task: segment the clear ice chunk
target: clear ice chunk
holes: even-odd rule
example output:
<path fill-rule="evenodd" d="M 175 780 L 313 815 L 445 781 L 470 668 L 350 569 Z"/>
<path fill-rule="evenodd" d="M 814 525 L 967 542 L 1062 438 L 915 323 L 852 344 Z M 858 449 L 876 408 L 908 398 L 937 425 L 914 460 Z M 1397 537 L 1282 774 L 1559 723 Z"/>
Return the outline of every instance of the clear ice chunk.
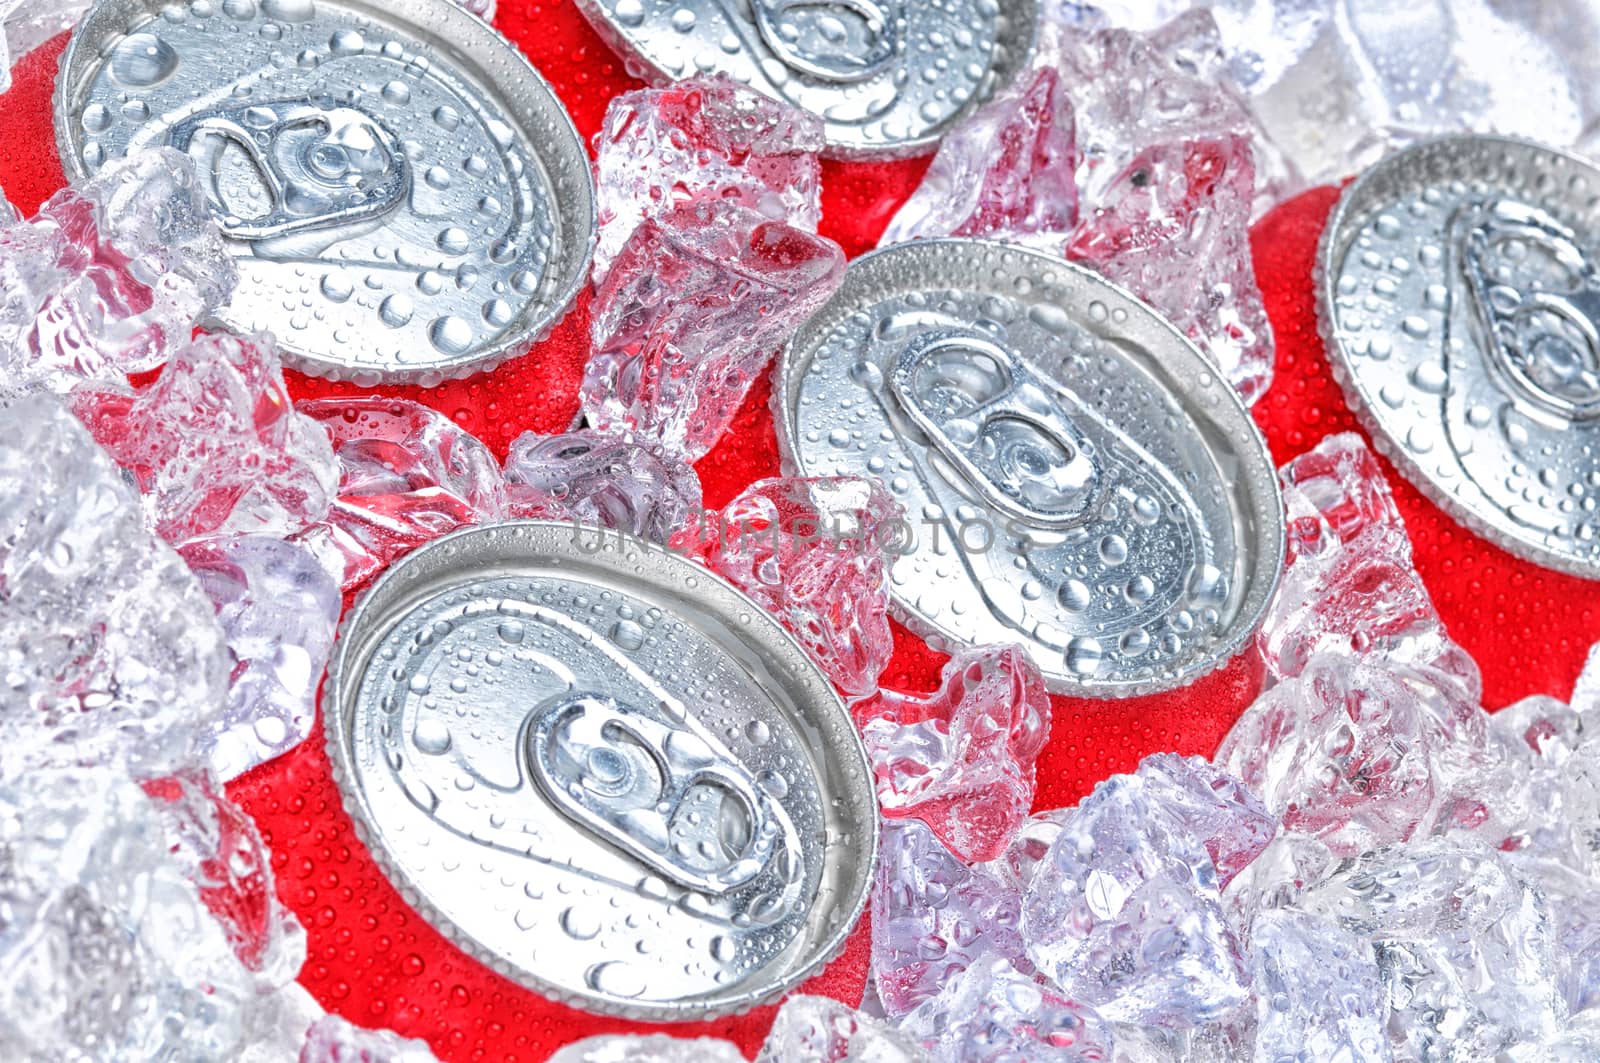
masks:
<path fill-rule="evenodd" d="M 1330 183 L 1361 170 L 1389 151 L 1434 135 L 1470 132 L 1518 135 L 1562 148 L 1593 136 L 1596 116 L 1594 40 L 1600 29 L 1600 16 L 1590 4 L 1519 0 L 1435 0 L 1397 5 L 1377 0 L 1349 0 L 1337 6 L 1338 16 L 1325 21 L 1300 59 L 1255 98 L 1255 107 L 1269 133 L 1313 183 Z"/>
<path fill-rule="evenodd" d="M 1487 717 L 1475 703 L 1465 700 L 1452 680 L 1435 672 L 1392 666 L 1380 655 L 1353 657 L 1325 652 L 1314 657 L 1299 675 L 1269 690 L 1245 712 L 1220 745 L 1214 762 L 1258 794 L 1289 830 L 1317 837 L 1341 857 L 1352 857 L 1377 847 L 1476 822 L 1487 815 L 1493 788 L 1478 781 L 1494 779 L 1505 758 L 1488 743 Z"/>
<path fill-rule="evenodd" d="M 1230 881 L 1264 850 L 1277 831 L 1279 821 L 1268 811 L 1259 797 L 1236 779 L 1217 769 L 1203 758 L 1164 753 L 1145 757 L 1136 771 L 1150 797 L 1193 836 L 1200 840 L 1215 867 L 1219 888 L 1226 888 Z"/>
<path fill-rule="evenodd" d="M 1094 1010 L 1024 973 L 1007 957 L 985 955 L 949 980 L 940 994 L 922 1003 L 900 1021 L 900 1031 L 919 1040 L 939 1063 L 1017 1063 L 1026 1059 L 1059 1063 L 1099 1063 L 1111 1057 L 1113 1038 L 1109 1027 Z"/>
<path fill-rule="evenodd" d="M 156 802 L 116 767 L 37 768 L 0 784 L 0 829 L 5 855 L 0 871 L 0 1041 L 8 1058 L 30 1060 L 95 1059 L 109 1061 L 133 1059 L 220 1060 L 236 1058 L 249 1035 L 251 1012 L 285 970 L 275 962 L 260 972 L 242 963 L 223 925 L 213 918 L 205 895 L 217 882 L 196 884 L 188 877 L 197 862 L 232 859 L 238 852 L 228 840 L 212 851 L 211 840 L 191 833 L 170 837 Z"/>
<path fill-rule="evenodd" d="M 340 478 L 326 429 L 293 409 L 274 341 L 269 334 L 243 337 L 221 334 L 202 337 L 176 351 L 155 382 L 140 390 L 79 387 L 69 402 L 97 440 L 139 485 L 153 528 L 174 545 L 202 535 L 260 533 L 284 537 L 325 518 Z"/>
<path fill-rule="evenodd" d="M 1248 236 L 1256 176 L 1250 143 L 1244 136 L 1230 134 L 1208 139 L 1194 138 L 1153 144 L 1128 161 L 1099 192 L 1066 249 L 1067 257 L 1091 267 L 1150 303 L 1196 343 L 1249 404 L 1255 402 L 1271 384 L 1275 343 L 1254 270 Z"/>
<path fill-rule="evenodd" d="M 1332 920 L 1374 947 L 1392 1015 L 1387 1026 L 1399 1040 L 1396 1055 L 1404 1058 L 1454 1060 L 1486 1059 L 1515 1043 L 1554 1036 L 1568 1015 L 1554 972 L 1558 969 L 1557 942 L 1545 900 L 1502 856 L 1489 849 L 1432 839 L 1422 843 L 1377 849 L 1352 860 L 1327 881 L 1301 896 L 1302 909 Z"/>
<path fill-rule="evenodd" d="M 885 690 L 856 708 L 856 717 L 874 769 L 882 812 L 889 819 L 915 817 L 927 823 L 938 837 L 966 862 L 986 861 L 1002 856 L 1028 815 L 1035 791 L 1035 762 L 1049 734 L 1050 704 L 1043 678 L 1024 650 L 1016 646 L 987 646 L 964 650 L 945 664 L 940 691 L 922 698 Z"/>
<path fill-rule="evenodd" d="M 1288 909 L 1261 912 L 1251 927 L 1252 980 L 1256 999 L 1255 1059 L 1269 1062 L 1288 1059 L 1339 1060 L 1349 1063 L 1387 1063 L 1392 1058 L 1386 1035 L 1387 1004 L 1373 945 L 1324 918 Z"/>
<path fill-rule="evenodd" d="M 1035 872 L 1024 895 L 1021 924 L 1028 955 L 1043 974 L 1109 1020 L 1181 1029 L 1214 1022 L 1248 998 L 1248 977 L 1239 943 L 1225 920 L 1217 883 L 1217 872 L 1203 839 L 1167 809 L 1161 787 L 1152 787 L 1140 776 L 1117 775 L 1099 785 L 1062 824 L 1060 834 Z"/>
<path fill-rule="evenodd" d="M 328 1014 L 317 1020 L 309 1029 L 299 1055 L 298 1063 L 438 1063 L 437 1058 L 423 1040 L 405 1038 L 392 1031 L 357 1027 L 338 1015 Z"/>
<path fill-rule="evenodd" d="M 192 540 L 179 551 L 215 606 L 232 662 L 226 708 L 199 750 L 222 779 L 228 780 L 295 747 L 309 735 L 315 721 L 317 693 L 331 651 L 341 608 L 340 586 L 308 549 L 296 543 L 265 536 L 236 536 Z"/>
<path fill-rule="evenodd" d="M 15 779 L 48 763 L 89 763 L 124 759 L 141 774 L 159 774 L 186 762 L 226 701 L 228 671 L 225 641 L 210 601 L 180 557 L 147 530 L 137 496 L 79 422 L 53 398 L 36 396 L 20 399 L 0 418 L 0 778 Z"/>
<path fill-rule="evenodd" d="M 297 919 L 282 904 L 275 890 L 269 853 L 252 818 L 224 796 L 217 781 L 204 769 L 187 769 L 177 774 L 145 785 L 164 826 L 171 856 L 199 892 L 199 897 L 222 928 L 236 956 L 264 987 L 282 987 L 295 980 L 306 956 L 305 934 Z"/>
<path fill-rule="evenodd" d="M 296 410 L 327 428 L 340 466 L 338 493 L 327 518 L 296 536 L 339 581 L 345 592 L 360 586 L 396 558 L 425 543 L 464 526 L 497 521 L 505 516 L 505 485 L 501 468 L 484 444 L 433 409 L 407 400 L 366 397 L 301 402 Z"/>
<path fill-rule="evenodd" d="M 83 380 L 114 385 L 125 383 L 126 374 L 155 368 L 190 339 L 195 322 L 227 301 L 237 281 L 236 269 L 209 214 L 190 159 L 166 148 L 136 153 L 110 164 L 84 185 L 59 192 L 31 222 L 0 228 L 0 397 L 35 391 L 65 392 Z"/>
<path fill-rule="evenodd" d="M 618 530 L 661 544 L 699 518 L 702 508 L 701 486 L 694 468 L 675 456 L 621 436 L 589 430 L 580 430 L 558 435 L 524 434 L 512 442 L 505 466 L 508 516 L 568 521 L 590 527 Z"/>
<path fill-rule="evenodd" d="M 746 1063 L 745 1058 L 733 1044 L 724 1040 L 702 1037 L 693 1039 L 679 1038 L 664 1034 L 643 1035 L 603 1035 L 588 1038 L 559 1049 L 547 1063 Z"/>
<path fill-rule="evenodd" d="M 1279 592 L 1264 621 L 1260 644 L 1268 669 L 1277 678 L 1298 675 L 1315 654 L 1326 651 L 1377 655 L 1397 664 L 1423 666 L 1441 676 L 1454 678 L 1464 698 L 1476 703 L 1481 696 L 1481 680 L 1475 661 L 1450 639 L 1413 564 L 1411 544 L 1378 461 L 1358 435 L 1347 433 L 1329 437 L 1280 469 L 1288 529 L 1289 553 Z"/>
<path fill-rule="evenodd" d="M 888 619 L 887 546 L 900 521 L 900 508 L 880 483 L 853 477 L 826 478 L 767 478 L 752 484 L 719 513 L 713 511 L 674 539 L 674 548 L 698 555 L 715 571 L 740 588 L 787 627 L 846 696 L 857 699 L 872 693 L 893 649 Z"/>
<path fill-rule="evenodd" d="M 691 78 L 664 88 L 632 91 L 612 99 L 596 142 L 599 235 L 595 258 L 594 283 L 600 286 L 631 236 L 642 223 L 689 202 L 733 201 L 770 220 L 815 233 L 820 216 L 820 153 L 825 143 L 820 119 L 724 77 Z"/>
<path fill-rule="evenodd" d="M 591 428 L 629 433 L 693 461 L 704 455 L 726 431 L 753 382 L 802 323 L 821 307 L 842 281 L 845 259 L 839 245 L 725 199 L 687 202 L 638 226 L 593 300 L 592 351 L 579 394 Z"/>
<path fill-rule="evenodd" d="M 924 237 L 952 236 L 1000 238 L 1059 254 L 1078 221 L 1078 195 L 1075 177 L 1076 153 L 1072 104 L 1056 70 L 1045 68 L 1028 72 L 1021 83 L 1004 91 L 944 137 L 920 185 L 890 222 L 880 247 Z"/>
<path fill-rule="evenodd" d="M 755 1063 L 925 1063 L 929 1059 L 919 1046 L 896 1031 L 831 998 L 796 994 L 788 998 L 778 1012 L 767 1039 L 756 1057 Z"/>
<path fill-rule="evenodd" d="M 919 820 L 891 820 L 884 826 L 871 910 L 873 980 L 884 1014 L 896 1019 L 937 995 L 956 974 L 988 954 L 1023 962 L 1023 943 L 1019 929 L 1021 897 L 1013 884 L 982 866 L 968 868 Z"/>

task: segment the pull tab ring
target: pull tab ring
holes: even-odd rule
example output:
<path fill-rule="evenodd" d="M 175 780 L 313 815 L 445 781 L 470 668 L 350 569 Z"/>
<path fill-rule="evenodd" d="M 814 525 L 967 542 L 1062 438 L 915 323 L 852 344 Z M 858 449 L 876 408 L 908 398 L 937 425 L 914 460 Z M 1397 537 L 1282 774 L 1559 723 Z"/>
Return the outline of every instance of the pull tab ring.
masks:
<path fill-rule="evenodd" d="M 1504 386 L 1527 401 L 1569 420 L 1589 420 L 1600 415 L 1600 276 L 1571 233 L 1542 210 L 1515 201 L 1501 200 L 1466 206 L 1454 220 L 1455 236 L 1468 289 L 1485 331 L 1491 366 Z M 1513 264 L 1500 249 L 1514 242 L 1520 252 Z M 1536 277 L 1534 263 L 1541 263 L 1543 271 L 1555 277 Z M 1513 269 L 1523 275 L 1507 276 Z"/>
<path fill-rule="evenodd" d="M 619 848 L 666 879 L 703 894 L 721 895 L 753 881 L 768 865 L 781 847 L 798 860 L 799 848 L 793 825 L 732 754 L 691 730 L 673 726 L 608 696 L 576 694 L 538 708 L 529 722 L 526 743 L 530 774 L 545 797 L 567 818 L 601 840 Z"/>
<path fill-rule="evenodd" d="M 900 50 L 899 24 L 903 16 L 903 0 L 751 0 L 756 26 L 765 44 L 782 63 L 806 75 L 830 82 L 849 83 L 871 79 L 891 64 Z"/>
<path fill-rule="evenodd" d="M 200 173 L 209 179 L 209 207 L 221 230 L 231 238 L 254 242 L 370 221 L 383 216 L 409 198 L 412 186 L 412 167 L 392 134 L 374 116 L 352 105 L 324 106 L 304 101 L 285 101 L 217 110 L 194 115 L 171 127 L 168 144 L 196 159 Z M 237 165 L 228 160 L 229 148 L 238 153 Z"/>
<path fill-rule="evenodd" d="M 1008 515 L 1044 528 L 1072 527 L 1091 520 L 1103 477 L 1092 442 L 1074 425 L 1047 385 L 1007 349 L 975 331 L 947 327 L 922 333 L 904 348 L 890 375 L 890 392 L 931 444 L 987 502 Z"/>

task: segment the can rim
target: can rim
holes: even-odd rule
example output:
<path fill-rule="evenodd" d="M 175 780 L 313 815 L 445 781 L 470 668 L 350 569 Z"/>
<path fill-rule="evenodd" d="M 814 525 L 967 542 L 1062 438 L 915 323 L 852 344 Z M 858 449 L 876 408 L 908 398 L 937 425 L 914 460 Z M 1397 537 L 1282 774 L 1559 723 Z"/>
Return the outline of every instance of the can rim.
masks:
<path fill-rule="evenodd" d="M 1015 9 L 1014 19 L 1025 27 L 1017 37 L 1019 45 L 1015 59 L 1005 67 L 989 66 L 996 78 L 987 91 L 976 93 L 934 130 L 918 136 L 875 145 L 866 145 L 840 142 L 828 133 L 830 122 L 817 114 L 824 127 L 825 147 L 821 154 L 825 158 L 849 162 L 887 162 L 932 155 L 946 135 L 1015 82 L 1021 73 L 1030 66 L 1039 45 L 1039 0 L 998 0 Z M 667 86 L 694 75 L 674 75 L 633 44 L 605 13 L 600 0 L 572 0 L 573 5 L 607 46 L 630 66 L 637 65 L 638 71 L 628 70 L 654 87 Z M 749 87 L 771 98 L 770 94 L 754 86 Z M 779 100 L 803 111 L 790 101 Z"/>
<path fill-rule="evenodd" d="M 364 386 L 407 384 L 430 386 L 491 372 L 547 339 L 573 309 L 590 275 L 598 232 L 597 195 L 587 147 L 563 101 L 526 55 L 478 16 L 447 0 L 333 0 L 338 5 L 414 32 L 423 41 L 441 35 L 424 29 L 411 16 L 420 9 L 439 19 L 447 29 L 449 50 L 456 58 L 470 58 L 474 79 L 496 85 L 501 81 L 482 72 L 484 55 L 514 58 L 506 77 L 524 80 L 531 90 L 532 105 L 549 114 L 561 132 L 555 143 L 534 146 L 533 153 L 545 169 L 554 157 L 581 171 L 578 230 L 564 236 L 574 249 L 560 259 L 566 273 L 550 299 L 537 306 L 524 327 L 459 355 L 412 367 L 348 366 L 328 354 L 297 346 L 292 334 L 274 334 L 285 365 L 308 375 L 331 381 L 352 381 Z M 56 147 L 69 185 L 79 185 L 91 176 L 80 155 L 73 121 L 75 90 L 105 62 L 105 51 L 89 41 L 111 40 L 130 31 L 127 21 L 142 12 L 152 21 L 159 17 L 158 0 L 98 0 L 76 25 L 58 65 L 52 104 Z M 226 320 L 226 305 L 205 315 L 201 326 L 235 332 L 252 330 Z M 122 25 L 100 26 L 116 17 Z"/>
<path fill-rule="evenodd" d="M 1600 560 L 1588 563 L 1522 538 L 1473 510 L 1432 478 L 1425 467 L 1383 426 L 1356 378 L 1354 362 L 1339 337 L 1335 304 L 1339 268 L 1360 229 L 1351 229 L 1352 221 L 1364 210 L 1376 205 L 1386 193 L 1385 182 L 1392 180 L 1401 185 L 1407 170 L 1433 155 L 1497 148 L 1539 152 L 1578 166 L 1600 179 L 1600 167 L 1575 153 L 1525 138 L 1501 134 L 1465 134 L 1435 136 L 1383 156 L 1346 184 L 1319 238 L 1313 271 L 1318 331 L 1332 374 L 1346 402 L 1372 446 L 1436 507 L 1481 538 L 1519 559 L 1576 578 L 1600 581 Z"/>
<path fill-rule="evenodd" d="M 1232 663 L 1249 650 L 1279 586 L 1287 551 L 1287 524 L 1279 479 L 1267 443 L 1243 399 L 1187 336 L 1158 311 L 1120 285 L 1083 266 L 1039 250 L 989 239 L 941 237 L 880 247 L 852 260 L 845 282 L 825 306 L 804 323 L 780 354 L 778 375 L 770 400 L 784 475 L 806 475 L 800 454 L 799 429 L 794 419 L 798 387 L 819 343 L 857 308 L 849 275 L 886 259 L 910 255 L 938 257 L 965 249 L 984 249 L 1071 277 L 1077 284 L 1131 311 L 1121 330 L 1147 331 L 1153 343 L 1162 346 L 1161 365 L 1174 369 L 1169 355 L 1175 356 L 1195 381 L 1204 373 L 1218 380 L 1231 425 L 1241 433 L 1237 454 L 1246 466 L 1238 476 L 1246 483 L 1254 514 L 1261 524 L 1251 542 L 1255 555 L 1250 562 L 1251 586 L 1226 638 L 1173 674 L 1145 679 L 1089 684 L 1042 668 L 1049 693 L 1110 702 L 1184 688 Z M 891 587 L 890 614 L 936 651 L 945 652 L 972 645 L 970 640 L 923 617 Z"/>
<path fill-rule="evenodd" d="M 341 621 L 323 689 L 321 705 L 325 748 L 336 788 L 357 837 L 396 892 L 431 927 L 473 959 L 511 981 L 558 1004 L 637 1021 L 694 1022 L 738 1014 L 779 999 L 818 974 L 842 953 L 866 910 L 876 877 L 882 826 L 870 761 L 846 705 L 819 667 L 784 628 L 755 601 L 715 573 L 659 545 L 617 531 L 603 533 L 637 552 L 640 563 L 656 568 L 661 578 L 687 574 L 705 582 L 702 593 L 708 602 L 713 594 L 750 612 L 752 620 L 745 630 L 762 628 L 763 652 L 783 654 L 809 699 L 803 707 L 818 708 L 834 718 L 830 730 L 849 736 L 842 751 L 853 763 L 844 775 L 864 780 L 866 793 L 854 795 L 871 803 L 861 819 L 868 835 L 845 916 L 804 963 L 757 990 L 680 1002 L 637 1003 L 582 993 L 543 979 L 538 974 L 493 953 L 423 895 L 381 842 L 380 828 L 357 772 L 348 729 L 357 706 L 353 698 L 347 703 L 344 687 L 366 675 L 367 658 L 387 624 L 366 615 L 385 587 L 404 578 L 406 566 L 421 555 L 489 534 L 551 534 L 555 543 L 571 536 L 572 524 L 550 520 L 518 520 L 465 527 L 431 541 L 393 562 L 358 594 Z M 602 555 L 570 551 L 566 556 L 547 553 L 543 556 L 592 565 Z M 620 563 L 612 560 L 611 567 L 621 576 Z"/>

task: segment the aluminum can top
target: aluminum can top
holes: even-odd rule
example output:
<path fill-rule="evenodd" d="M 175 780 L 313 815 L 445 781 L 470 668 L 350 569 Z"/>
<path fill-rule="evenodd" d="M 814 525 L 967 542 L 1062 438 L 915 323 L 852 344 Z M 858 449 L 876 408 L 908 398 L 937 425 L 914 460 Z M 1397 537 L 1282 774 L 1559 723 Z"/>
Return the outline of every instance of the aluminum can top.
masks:
<path fill-rule="evenodd" d="M 57 144 L 69 178 L 77 182 L 130 151 L 169 146 L 194 158 L 211 211 L 239 264 L 240 286 L 216 323 L 237 332 L 274 331 L 290 365 L 313 374 L 363 383 L 436 383 L 493 368 L 546 334 L 569 308 L 586 277 L 595 231 L 594 191 L 587 153 L 562 103 L 521 54 L 482 21 L 445 0 L 101 0 L 78 27 L 61 64 L 55 107 Z"/>
<path fill-rule="evenodd" d="M 830 155 L 848 158 L 893 158 L 930 151 L 943 134 L 1010 80 L 1032 52 L 1037 21 L 1036 0 L 703 0 L 575 0 L 599 33 L 629 61 L 630 72 L 657 82 L 718 72 L 821 117 Z"/>
<path fill-rule="evenodd" d="M 331 667 L 323 711 L 334 772 L 357 830 L 404 898 L 460 947 L 506 976 L 563 1003 L 642 1021 L 691 1020 L 744 1010 L 795 988 L 837 953 L 863 911 L 873 878 L 877 848 L 877 808 L 870 769 L 853 722 L 832 687 L 791 636 L 740 592 L 688 559 L 631 538 L 557 522 L 514 522 L 465 530 L 433 542 L 396 563 L 351 610 Z"/>
<path fill-rule="evenodd" d="M 1264 443 L 1239 396 L 1186 338 L 1150 308 L 1095 273 L 1045 254 L 982 240 L 935 240 L 899 245 L 856 259 L 836 297 L 806 324 L 784 355 L 773 402 L 787 469 L 802 474 L 880 477 L 905 509 L 905 520 L 892 543 L 891 595 L 899 619 L 940 648 L 1015 641 L 1028 648 L 1053 691 L 1081 696 L 1124 697 L 1184 686 L 1235 656 L 1255 631 L 1276 584 L 1285 553 L 1285 527 L 1277 477 Z"/>
<path fill-rule="evenodd" d="M 1380 160 L 1346 189 L 1325 231 L 1317 259 L 1320 320 L 1334 373 L 1375 444 L 1416 487 L 1457 520 L 1508 551 L 1542 566 L 1588 579 L 1600 579 L 1600 282 L 1593 254 L 1600 245 L 1600 170 L 1578 158 L 1532 143 L 1496 136 L 1457 136 L 1424 143 Z"/>

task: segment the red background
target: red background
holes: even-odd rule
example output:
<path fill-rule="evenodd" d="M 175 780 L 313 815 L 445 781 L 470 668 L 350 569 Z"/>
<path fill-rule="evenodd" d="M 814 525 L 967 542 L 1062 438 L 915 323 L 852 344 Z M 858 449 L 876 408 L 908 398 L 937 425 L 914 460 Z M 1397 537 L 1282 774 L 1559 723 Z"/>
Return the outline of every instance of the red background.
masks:
<path fill-rule="evenodd" d="M 307 928 L 310 954 L 299 980 L 322 1004 L 361 1025 L 386 1026 L 428 1041 L 443 1060 L 542 1060 L 559 1045 L 589 1034 L 641 1027 L 558 1007 L 487 970 L 460 953 L 407 907 L 355 838 L 330 776 L 320 729 L 302 747 L 232 783 L 228 793 L 256 818 L 272 850 L 279 892 Z M 1533 693 L 1568 696 L 1589 646 L 1600 638 L 1600 585 L 1552 573 L 1506 554 L 1456 525 L 1385 465 L 1415 547 L 1417 566 L 1454 638 L 1475 656 L 1483 671 L 1486 703 L 1494 709 Z M 1038 809 L 1071 805 L 1108 774 L 1131 770 L 1143 755 L 1161 750 L 1209 755 L 1260 684 L 1257 666 L 1246 657 L 1186 690 L 1122 703 L 1054 697 L 1051 739 L 1039 761 Z M 1327 367 L 1317 333 L 1311 275 L 1314 249 L 1338 191 L 1317 188 L 1279 207 L 1256 225 L 1251 235 L 1256 270 L 1278 341 L 1276 380 L 1254 413 L 1279 464 L 1333 433 L 1357 428 Z M 490 375 L 433 389 L 384 389 L 440 409 L 503 456 L 510 441 L 524 431 L 558 432 L 572 421 L 587 342 L 587 298 L 544 344 Z M 561 0 L 502 0 L 497 25 L 555 86 L 585 138 L 592 138 L 613 95 L 639 86 L 570 4 Z M 65 183 L 52 141 L 51 96 L 63 38 L 25 58 L 15 71 L 16 86 L 0 103 L 0 186 L 25 215 Z M 924 159 L 882 164 L 825 163 L 821 230 L 853 256 L 872 248 L 892 215 L 917 184 L 928 162 Z M 699 464 L 707 506 L 720 507 L 755 478 L 779 474 L 766 382 L 754 388 L 726 440 Z M 943 659 L 897 626 L 896 653 L 883 685 L 917 691 L 935 689 Z M 865 926 L 838 960 L 806 989 L 858 1003 L 869 959 Z M 674 1034 L 728 1036 L 751 1053 L 764 1036 L 773 1008 L 726 1020 L 669 1028 Z M 296 398 L 359 394 L 361 389 L 290 375 Z"/>

